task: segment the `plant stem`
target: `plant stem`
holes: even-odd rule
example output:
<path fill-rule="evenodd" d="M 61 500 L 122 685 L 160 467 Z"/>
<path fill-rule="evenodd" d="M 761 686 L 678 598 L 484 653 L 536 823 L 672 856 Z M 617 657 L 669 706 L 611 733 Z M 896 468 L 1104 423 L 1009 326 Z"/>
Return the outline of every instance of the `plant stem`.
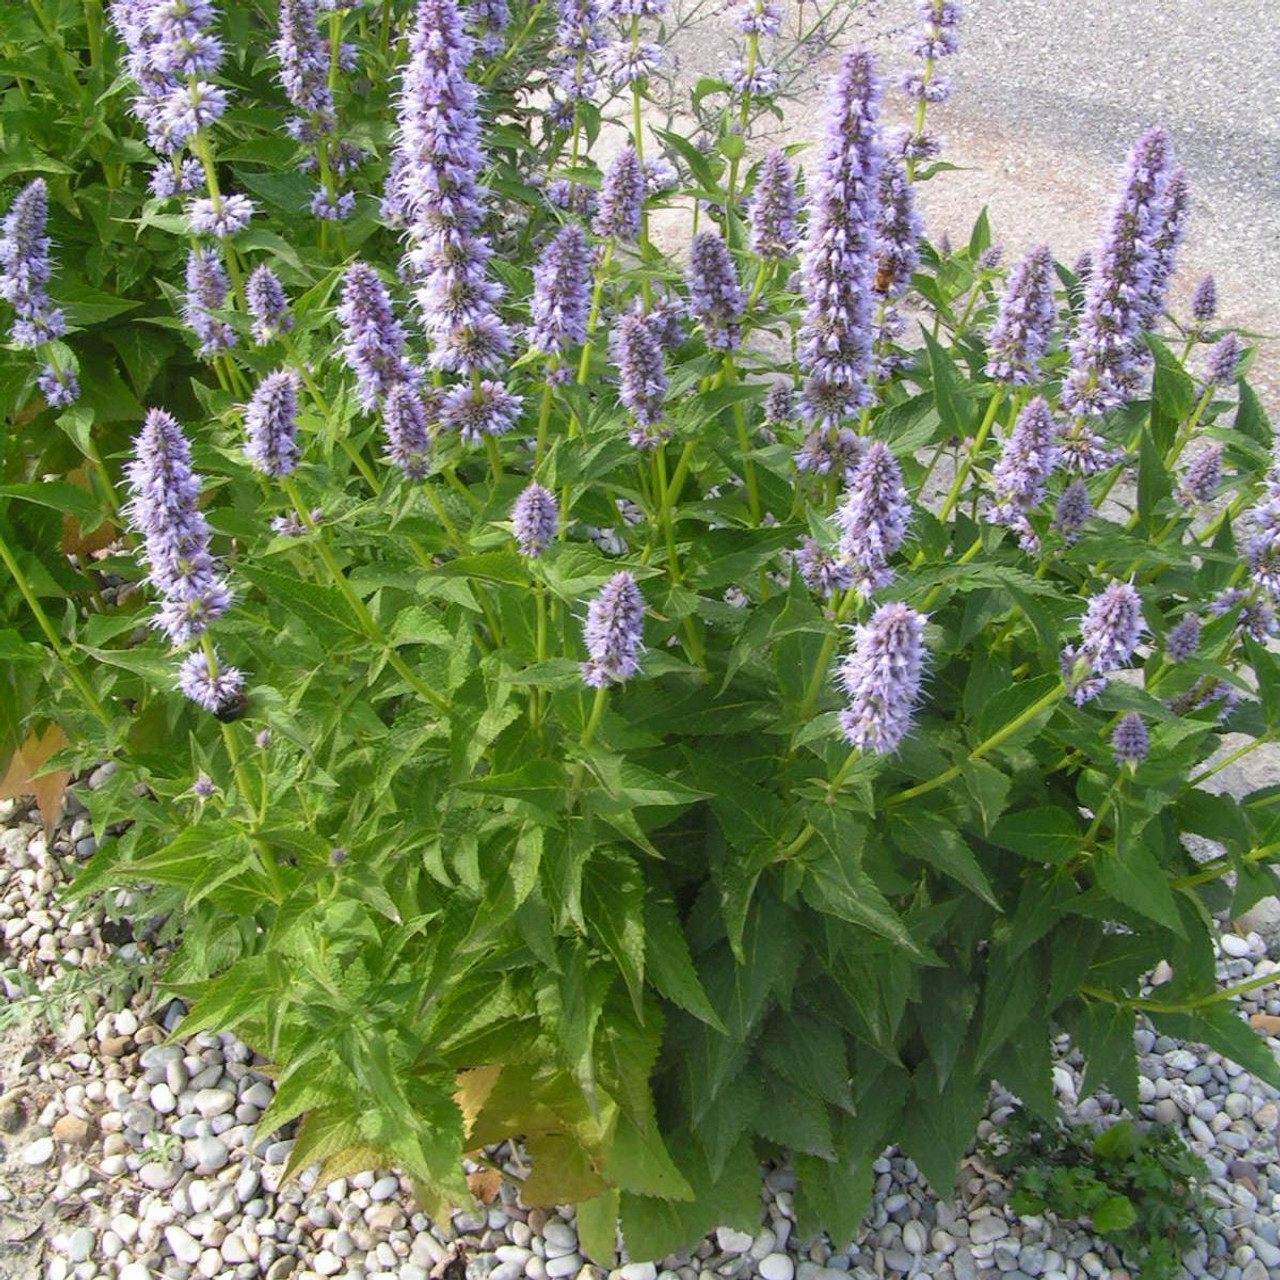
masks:
<path fill-rule="evenodd" d="M 968 476 L 995 421 L 1003 393 L 1003 384 L 997 384 L 978 432 L 962 464 L 958 469 L 938 517 L 941 523 L 947 520 L 959 499 L 964 483 Z"/>
<path fill-rule="evenodd" d="M 825 637 L 812 677 L 804 695 L 799 717 L 802 722 L 808 722 L 812 717 L 827 674 L 827 670 L 840 638 L 840 629 L 859 597 L 859 592 L 852 586 L 845 593 L 837 608 L 834 621 L 835 629 Z"/>

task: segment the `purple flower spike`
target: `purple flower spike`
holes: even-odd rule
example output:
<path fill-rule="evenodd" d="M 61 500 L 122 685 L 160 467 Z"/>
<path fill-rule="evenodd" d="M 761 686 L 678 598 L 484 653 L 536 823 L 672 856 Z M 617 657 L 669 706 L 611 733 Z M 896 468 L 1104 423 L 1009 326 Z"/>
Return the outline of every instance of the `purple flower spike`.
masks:
<path fill-rule="evenodd" d="M 1235 380 L 1238 367 L 1243 353 L 1238 336 L 1229 332 L 1210 349 L 1206 374 L 1207 383 L 1212 386 L 1225 387 Z"/>
<path fill-rule="evenodd" d="M 597 235 L 625 242 L 634 242 L 640 233 L 643 203 L 646 191 L 643 167 L 633 146 L 628 144 L 616 157 L 606 172 L 601 191 L 599 207 L 593 223 L 593 229 Z"/>
<path fill-rule="evenodd" d="M 178 194 L 188 194 L 200 191 L 205 185 L 205 174 L 203 166 L 198 159 L 189 157 L 181 161 L 176 171 L 172 163 L 160 163 L 152 169 L 149 187 L 155 197 L 166 199 Z"/>
<path fill-rule="evenodd" d="M 863 442 L 852 429 L 844 428 L 838 430 L 814 431 L 809 434 L 793 456 L 798 471 L 826 475 L 834 469 L 846 485 L 851 485 L 856 470 L 863 457 Z"/>
<path fill-rule="evenodd" d="M 1103 675 L 1123 666 L 1132 655 L 1145 629 L 1141 608 L 1141 598 L 1130 583 L 1114 583 L 1090 600 L 1081 627 L 1082 641 L 1081 650 L 1095 670 Z"/>
<path fill-rule="evenodd" d="M 650 40 L 641 40 L 633 44 L 629 39 L 608 45 L 603 54 L 602 61 L 610 82 L 615 89 L 624 89 L 647 80 L 661 65 L 661 46 Z"/>
<path fill-rule="evenodd" d="M 1277 632 L 1276 620 L 1274 610 L 1268 601 L 1257 598 L 1255 594 L 1242 588 L 1228 588 L 1217 595 L 1209 604 L 1209 612 L 1215 616 L 1221 616 L 1235 609 L 1240 609 L 1239 626 L 1241 631 L 1262 643 Z M 1276 575 L 1277 565 L 1271 564 L 1271 572 Z M 1265 581 L 1258 584 L 1266 589 Z"/>
<path fill-rule="evenodd" d="M 764 422 L 771 425 L 781 425 L 791 422 L 795 409 L 795 396 L 791 386 L 783 382 L 776 382 L 771 387 L 764 400 L 763 409 Z"/>
<path fill-rule="evenodd" d="M 533 323 L 528 332 L 529 341 L 536 349 L 560 355 L 585 341 L 590 298 L 591 257 L 586 233 L 577 223 L 570 223 L 563 227 L 548 245 L 534 270 L 534 290 L 531 306 Z"/>
<path fill-rule="evenodd" d="M 299 376 L 293 369 L 276 370 L 264 378 L 255 391 L 246 409 L 245 416 L 246 442 L 245 453 L 256 470 L 268 476 L 279 477 L 287 475 L 296 469 L 300 454 L 297 439 L 297 425 Z"/>
<path fill-rule="evenodd" d="M 877 123 L 881 90 L 871 54 L 853 50 L 842 62 L 812 195 L 812 211 L 804 258 L 803 282 L 807 304 L 800 351 L 800 364 L 810 371 L 804 397 L 804 416 L 814 425 L 831 426 L 861 409 L 871 399 L 868 383 L 873 367 L 875 333 L 872 288 L 877 262 L 878 193 L 882 160 Z"/>
<path fill-rule="evenodd" d="M 535 481 L 530 483 L 517 498 L 512 510 L 513 531 L 521 553 L 532 558 L 538 557 L 556 538 L 559 527 L 559 515 L 556 500 L 548 490 Z"/>
<path fill-rule="evenodd" d="M 1216 283 L 1213 275 L 1207 274 L 1199 282 L 1192 297 L 1191 310 L 1194 320 L 1200 325 L 1206 325 L 1214 319 L 1217 308 L 1217 296 Z"/>
<path fill-rule="evenodd" d="M 910 500 L 903 485 L 900 465 L 883 441 L 873 441 L 866 449 L 850 482 L 847 495 L 836 516 L 842 530 L 841 550 L 853 562 L 858 588 L 867 596 L 887 585 L 895 577 L 887 564 L 904 540 L 911 513 Z"/>
<path fill-rule="evenodd" d="M 1026 534 L 1026 513 L 1043 500 L 1046 481 L 1057 459 L 1056 428 L 1048 404 L 1042 397 L 1036 397 L 1020 414 L 999 461 L 991 473 L 996 500 L 987 517 L 991 523 L 1011 525 Z"/>
<path fill-rule="evenodd" d="M 1192 508 L 1209 503 L 1215 495 L 1222 476 L 1222 446 L 1212 445 L 1203 451 L 1186 469 L 1176 495 L 1177 500 L 1183 507 Z"/>
<path fill-rule="evenodd" d="M 663 407 L 667 386 L 661 346 L 646 318 L 635 314 L 625 315 L 615 332 L 614 353 L 620 376 L 619 397 L 641 427 L 650 428 L 660 422 L 664 415 Z"/>
<path fill-rule="evenodd" d="M 627 680 L 638 671 L 645 605 L 638 586 L 630 573 L 621 570 L 606 584 L 597 598 L 590 603 L 584 629 L 584 638 L 590 659 L 582 665 L 582 679 L 589 687 L 602 688 Z"/>
<path fill-rule="evenodd" d="M 1201 625 L 1198 616 L 1194 614 L 1187 614 L 1167 634 L 1165 644 L 1166 659 L 1173 664 L 1178 664 L 1186 661 L 1195 653 L 1199 645 Z"/>
<path fill-rule="evenodd" d="M 1180 168 L 1173 172 L 1166 188 L 1161 218 L 1154 244 L 1154 257 L 1151 280 L 1142 310 L 1142 324 L 1149 328 L 1156 322 L 1163 311 L 1169 283 L 1176 268 L 1177 253 L 1185 236 L 1190 212 L 1190 197 L 1188 180 L 1184 171 Z"/>
<path fill-rule="evenodd" d="M 912 275 L 919 263 L 919 244 L 922 233 L 922 220 L 915 207 L 913 185 L 909 182 L 903 165 L 895 161 L 884 165 L 881 173 L 878 233 L 880 241 L 880 255 L 874 289 L 877 296 L 891 301 L 901 298 L 909 287 Z"/>
<path fill-rule="evenodd" d="M 253 333 L 255 342 L 259 345 L 266 345 L 282 334 L 290 331 L 294 325 L 287 298 L 279 280 L 266 264 L 261 264 L 248 276 L 245 288 L 247 308 L 254 320 Z"/>
<path fill-rule="evenodd" d="M 480 116 L 475 88 L 466 75 L 475 42 L 465 32 L 456 0 L 419 0 L 398 109 L 398 146 L 404 157 L 400 178 L 411 246 L 408 259 L 417 287 L 416 300 L 423 326 L 432 342 L 432 367 L 467 374 L 500 370 L 510 354 L 510 336 L 496 308 L 503 289 L 487 277 L 492 248 L 482 229 L 485 212 L 480 176 L 487 163 L 480 142 Z"/>
<path fill-rule="evenodd" d="M 404 358 L 404 334 L 402 326 L 395 319 L 387 290 L 373 268 L 363 263 L 354 263 L 345 274 L 341 304 L 336 312 L 343 332 L 342 354 L 346 362 L 356 375 L 361 402 L 365 409 L 373 409 L 393 386 L 401 382 L 417 382 L 415 372 Z"/>
<path fill-rule="evenodd" d="M 691 247 L 687 274 L 691 312 L 703 324 L 707 345 L 715 350 L 733 351 L 741 341 L 740 323 L 745 306 L 745 297 L 739 284 L 736 269 L 725 242 L 714 232 L 700 232 L 694 237 Z"/>
<path fill-rule="evenodd" d="M 848 590 L 854 583 L 856 575 L 854 565 L 844 555 L 836 556 L 829 554 L 812 537 L 806 537 L 794 558 L 803 580 L 810 589 L 825 598 L 838 592 Z"/>
<path fill-rule="evenodd" d="M 486 436 L 498 437 L 513 429 L 520 414 L 522 398 L 510 392 L 499 382 L 483 379 L 477 385 L 461 384 L 448 391 L 442 401 L 439 420 L 441 429 L 458 432 L 465 443 L 480 444 Z"/>
<path fill-rule="evenodd" d="M 185 657 L 179 667 L 177 688 L 193 702 L 216 715 L 230 708 L 241 698 L 244 686 L 244 674 L 236 668 L 220 666 L 215 652 L 213 670 L 203 651 L 198 650 Z"/>
<path fill-rule="evenodd" d="M 71 370 L 55 368 L 53 364 L 45 364 L 37 378 L 37 384 L 50 408 L 65 408 L 72 404 L 79 398 L 81 391 L 78 379 Z"/>
<path fill-rule="evenodd" d="M 920 689 L 924 663 L 924 616 L 899 601 L 880 606 L 867 624 L 856 626 L 854 646 L 842 664 L 838 679 L 849 699 L 839 718 L 843 735 L 850 744 L 860 750 L 884 754 L 895 752 L 909 730 Z"/>
<path fill-rule="evenodd" d="M 4 220 L 0 237 L 0 295 L 14 307 L 16 315 L 11 337 L 18 346 L 35 347 L 65 334 L 66 324 L 63 312 L 52 305 L 45 289 L 51 275 L 50 242 L 46 233 L 48 206 L 44 179 L 36 178 L 18 194 Z"/>
<path fill-rule="evenodd" d="M 345 221 L 354 211 L 356 195 L 352 192 L 335 192 L 331 194 L 320 186 L 313 194 L 310 207 L 313 214 L 322 220 L 336 222 Z"/>
<path fill-rule="evenodd" d="M 163 598 L 155 624 L 161 627 L 176 645 L 196 639 L 230 605 L 230 596 L 216 569 L 209 547 L 209 527 L 199 508 L 200 483 L 192 468 L 189 445 L 176 420 L 163 410 L 151 409 L 135 442 L 135 459 L 125 468 L 131 496 L 126 510 L 131 526 L 143 537 L 143 557 L 151 584 Z"/>
<path fill-rule="evenodd" d="M 1098 674 L 1088 659 L 1076 646 L 1066 645 L 1061 652 L 1060 659 L 1061 674 L 1065 686 L 1076 705 L 1082 706 L 1098 696 L 1104 691 L 1108 683 L 1106 675 Z"/>
<path fill-rule="evenodd" d="M 333 99 L 328 84 L 329 52 L 318 28 L 318 14 L 315 0 L 281 0 L 279 11 L 279 35 L 272 49 L 280 65 L 279 79 L 291 104 L 300 111 L 313 116 L 330 117 L 333 109 Z"/>
<path fill-rule="evenodd" d="M 1093 508 L 1085 482 L 1081 479 L 1076 479 L 1069 484 L 1063 492 L 1056 507 L 1052 526 L 1068 545 L 1077 540 L 1085 525 L 1093 514 Z"/>
<path fill-rule="evenodd" d="M 1041 245 L 1032 249 L 1010 274 L 1001 301 L 997 318 L 988 337 L 989 360 L 985 371 L 993 380 L 1021 385 L 1038 381 L 1040 360 L 1047 349 L 1057 312 L 1054 290 L 1054 271 L 1052 255 L 1047 246 Z"/>
<path fill-rule="evenodd" d="M 794 252 L 798 243 L 797 223 L 798 203 L 794 173 L 785 152 L 775 149 L 763 162 L 752 197 L 750 212 L 752 250 L 762 259 L 772 261 L 785 259 Z"/>
<path fill-rule="evenodd" d="M 411 480 L 423 479 L 430 470 L 429 456 L 431 445 L 428 409 L 423 397 L 416 388 L 408 383 L 400 382 L 390 388 L 383 403 L 383 426 L 388 440 L 390 457 L 395 465 Z"/>
<path fill-rule="evenodd" d="M 1128 712 L 1117 724 L 1112 735 L 1112 747 L 1116 762 L 1135 768 L 1146 760 L 1149 748 L 1149 735 L 1145 724 L 1138 712 Z"/>
<path fill-rule="evenodd" d="M 222 352 L 236 345 L 237 337 L 231 325 L 213 314 L 226 306 L 229 292 L 229 283 L 217 251 L 212 249 L 194 248 L 189 253 L 186 278 L 187 292 L 183 317 L 200 341 L 199 355 L 210 360 Z"/>
<path fill-rule="evenodd" d="M 1063 386 L 1062 405 L 1071 414 L 1099 416 L 1126 402 L 1136 387 L 1145 357 L 1139 349 L 1144 311 L 1155 274 L 1160 224 L 1165 211 L 1170 148 L 1165 132 L 1158 128 L 1147 132 L 1132 152 L 1119 199 L 1113 212 L 1110 229 L 1090 281 L 1079 331 L 1071 347 L 1071 367 Z"/>
<path fill-rule="evenodd" d="M 191 202 L 187 209 L 187 215 L 193 232 L 212 236 L 218 239 L 229 239 L 249 226 L 254 210 L 253 202 L 247 197 L 237 194 L 221 196 L 217 201 L 211 198 L 201 198 Z"/>

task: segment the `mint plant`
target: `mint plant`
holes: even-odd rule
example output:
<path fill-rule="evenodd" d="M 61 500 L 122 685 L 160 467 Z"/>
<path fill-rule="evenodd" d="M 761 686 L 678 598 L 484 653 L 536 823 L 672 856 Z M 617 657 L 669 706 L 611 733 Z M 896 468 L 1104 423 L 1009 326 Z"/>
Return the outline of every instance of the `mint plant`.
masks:
<path fill-rule="evenodd" d="M 1280 1068 L 1215 983 L 1212 916 L 1272 892 L 1278 850 L 1273 788 L 1230 801 L 1201 787 L 1280 727 L 1274 608 L 1280 472 L 1241 336 L 1216 327 L 1213 285 L 1202 282 L 1186 317 L 1168 305 L 1190 194 L 1162 129 L 1138 139 L 1097 255 L 1069 270 L 1042 244 L 1006 270 L 984 213 L 959 249 L 924 236 L 914 193 L 946 171 L 928 118 L 958 44 L 958 5 L 924 0 L 903 99 L 862 50 L 843 57 L 817 147 L 757 146 L 764 113 L 786 110 L 779 67 L 814 43 L 769 0 L 743 0 L 740 62 L 691 89 L 692 137 L 645 114 L 660 71 L 663 3 L 345 4 L 119 0 L 109 6 L 32 4 L 6 34 L 0 174 L 6 182 L 0 289 L 18 325 L 1 357 L 2 748 L 29 775 L 118 764 L 86 798 L 100 850 L 75 881 L 79 899 L 129 889 L 136 914 L 162 919 L 169 989 L 189 1005 L 181 1031 L 232 1030 L 273 1065 L 279 1088 L 261 1132 L 299 1123 L 290 1171 L 402 1167 L 433 1211 L 468 1197 L 461 1156 L 518 1138 L 530 1158 L 526 1204 L 578 1203 L 582 1243 L 596 1259 L 662 1257 L 715 1224 L 756 1225 L 761 1158 L 790 1153 L 803 1229 L 854 1235 L 884 1146 L 899 1143 L 939 1190 L 951 1186 L 994 1079 L 1052 1118 L 1051 1035 L 1068 1030 L 1099 1083 L 1136 1109 L 1135 1018 L 1216 1049 L 1278 1085 Z M 655 209 L 687 213 L 687 237 L 669 254 L 649 233 Z M 1186 833 L 1218 841 L 1221 857 L 1192 859 Z M 1143 976 L 1164 959 L 1173 980 L 1150 992 Z"/>

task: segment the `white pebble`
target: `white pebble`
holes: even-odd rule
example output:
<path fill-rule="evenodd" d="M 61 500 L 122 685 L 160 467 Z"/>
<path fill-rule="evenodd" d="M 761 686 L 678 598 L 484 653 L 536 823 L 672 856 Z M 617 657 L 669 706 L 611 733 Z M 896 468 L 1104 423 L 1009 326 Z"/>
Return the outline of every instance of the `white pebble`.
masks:
<path fill-rule="evenodd" d="M 1220 940 L 1220 945 L 1223 952 L 1228 955 L 1237 958 L 1243 958 L 1251 955 L 1251 949 L 1248 941 L 1244 938 L 1234 934 L 1224 934 Z"/>
<path fill-rule="evenodd" d="M 202 1251 L 200 1244 L 182 1227 L 177 1225 L 170 1225 L 165 1228 L 164 1235 L 175 1257 L 190 1266 L 194 1266 L 199 1261 Z"/>
<path fill-rule="evenodd" d="M 722 1252 L 732 1254 L 743 1254 L 749 1251 L 753 1243 L 753 1236 L 748 1233 L 729 1228 L 721 1227 L 715 1233 L 718 1247 Z"/>
<path fill-rule="evenodd" d="M 49 1163 L 54 1153 L 54 1140 L 50 1137 L 44 1137 L 35 1140 L 26 1146 L 22 1153 L 23 1163 L 31 1167 L 41 1167 Z"/>
<path fill-rule="evenodd" d="M 782 1253 L 774 1253 L 765 1257 L 759 1264 L 759 1273 L 763 1280 L 793 1280 L 795 1270 L 793 1261 L 789 1255 Z"/>

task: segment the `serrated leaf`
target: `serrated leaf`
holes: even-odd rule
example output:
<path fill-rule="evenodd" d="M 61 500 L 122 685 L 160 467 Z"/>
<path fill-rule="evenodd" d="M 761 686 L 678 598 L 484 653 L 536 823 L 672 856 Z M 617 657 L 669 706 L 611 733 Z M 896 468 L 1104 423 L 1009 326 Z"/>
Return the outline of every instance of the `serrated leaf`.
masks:
<path fill-rule="evenodd" d="M 962 885 L 997 910 L 1001 909 L 989 880 L 958 830 L 940 816 L 926 811 L 914 811 L 908 807 L 895 815 L 890 831 L 893 841 L 903 853 L 931 865 Z"/>
<path fill-rule="evenodd" d="M 649 981 L 660 994 L 719 1032 L 724 1033 L 725 1027 L 705 992 L 694 965 L 685 931 L 671 899 L 665 894 L 651 893 L 646 900 L 644 908 L 645 942 L 645 962 Z"/>
<path fill-rule="evenodd" d="M 1083 834 L 1069 813 L 1057 806 L 1042 806 L 1003 816 L 996 824 L 989 837 L 991 843 L 1039 863 L 1064 864 L 1079 851 Z"/>
<path fill-rule="evenodd" d="M 619 851 L 605 849 L 596 852 L 588 861 L 584 877 L 583 894 L 584 914 L 590 931 L 605 947 L 616 961 L 631 998 L 637 1017 L 643 1021 L 643 1000 L 645 971 L 644 882 L 639 868 L 631 857 Z"/>

